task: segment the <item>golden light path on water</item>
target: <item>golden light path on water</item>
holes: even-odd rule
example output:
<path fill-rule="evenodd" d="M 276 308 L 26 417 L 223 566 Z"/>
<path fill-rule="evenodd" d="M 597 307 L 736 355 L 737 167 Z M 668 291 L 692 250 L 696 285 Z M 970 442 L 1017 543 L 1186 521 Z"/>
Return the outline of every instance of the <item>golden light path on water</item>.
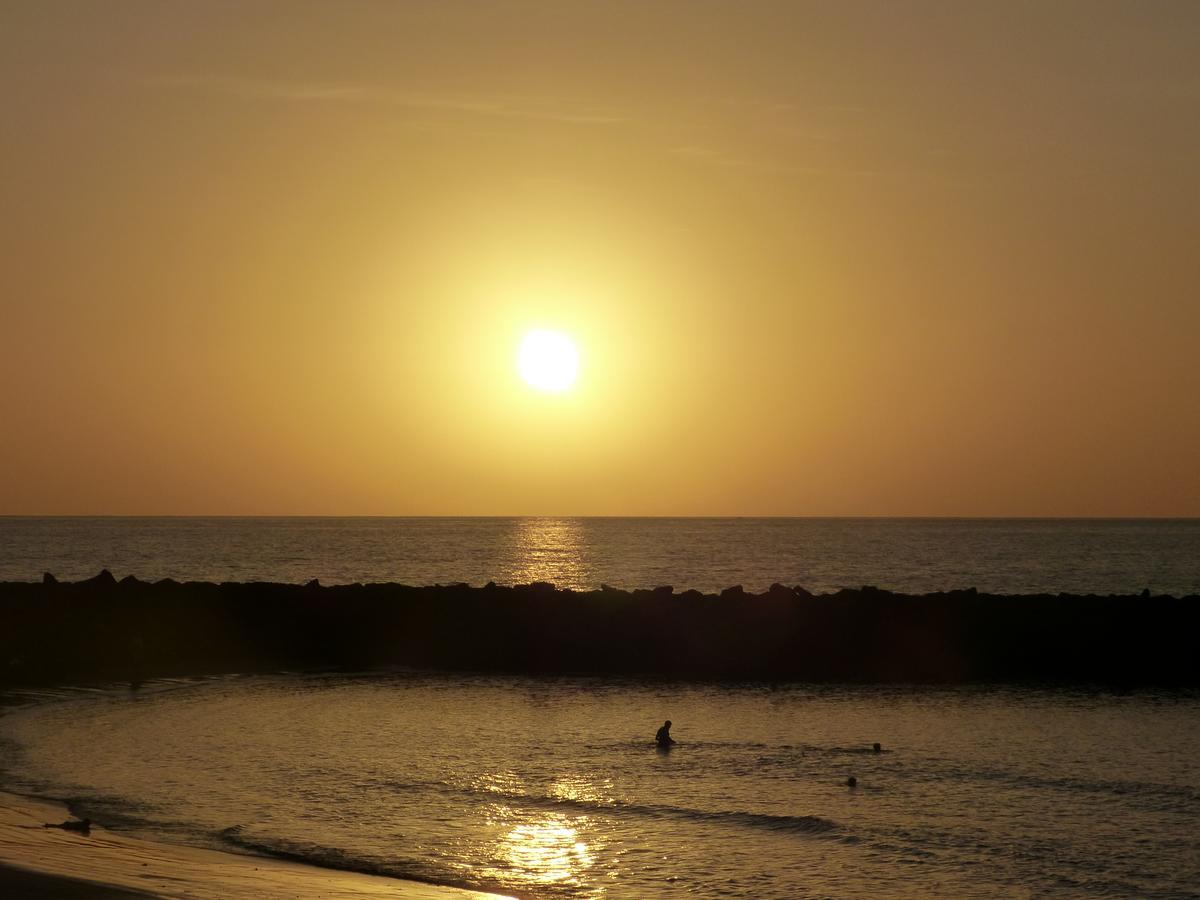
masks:
<path fill-rule="evenodd" d="M 505 581 L 518 584 L 540 581 L 552 583 L 561 588 L 588 589 L 596 587 L 589 577 L 590 569 L 585 556 L 586 538 L 583 522 L 577 519 L 556 519 L 530 518 L 518 522 L 515 537 L 516 563 L 505 575 Z"/>
<path fill-rule="evenodd" d="M 499 803 L 489 806 L 484 815 L 488 825 L 503 832 L 491 854 L 496 866 L 486 874 L 497 879 L 511 879 L 515 876 L 529 886 L 584 885 L 589 871 L 595 863 L 595 854 L 585 834 L 592 817 L 579 815 L 571 818 L 561 813 L 521 810 L 509 804 Z M 602 785 L 578 776 L 569 776 L 552 785 L 548 794 L 554 798 L 572 801 L 610 803 L 611 780 Z M 475 787 L 500 795 L 521 791 L 521 780 L 514 772 L 504 772 L 475 780 Z M 599 896 L 605 892 L 593 885 L 588 896 Z"/>
<path fill-rule="evenodd" d="M 587 843 L 580 839 L 578 830 L 567 823 L 567 818 L 559 814 L 549 814 L 540 822 L 515 826 L 505 838 L 504 853 L 511 866 L 540 883 L 551 884 L 579 878 L 594 862 Z"/>

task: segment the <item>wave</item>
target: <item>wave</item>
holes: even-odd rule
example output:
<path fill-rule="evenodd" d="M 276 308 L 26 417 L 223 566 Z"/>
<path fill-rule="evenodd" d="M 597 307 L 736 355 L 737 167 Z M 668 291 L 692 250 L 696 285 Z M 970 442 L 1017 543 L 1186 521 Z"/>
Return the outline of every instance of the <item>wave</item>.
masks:
<path fill-rule="evenodd" d="M 472 890 L 493 891 L 511 894 L 520 888 L 511 883 L 486 881 L 460 877 L 428 860 L 413 858 L 393 858 L 385 861 L 352 853 L 341 849 L 285 839 L 247 835 L 242 825 L 225 828 L 219 834 L 219 841 L 230 849 L 314 866 Z M 809 836 L 836 836 L 840 829 L 836 822 L 817 816 L 780 815 L 736 810 L 707 811 L 663 804 L 645 804 L 591 801 L 503 792 L 457 789 L 449 785 L 440 785 L 443 790 L 489 796 L 517 806 L 596 813 L 656 820 L 684 821 L 722 826 L 745 827 Z M 573 896 L 572 890 L 565 885 L 560 888 Z M 417 786 L 406 784 L 398 786 L 407 790 Z"/>
<path fill-rule="evenodd" d="M 625 813 L 653 817 L 682 819 L 700 822 L 739 825 L 777 831 L 810 834 L 828 834 L 838 830 L 839 826 L 831 820 L 815 815 L 791 815 L 760 813 L 734 810 L 706 811 L 666 805 L 630 804 L 616 804 L 610 808 Z M 555 801 L 561 803 L 576 803 L 579 801 Z"/>
<path fill-rule="evenodd" d="M 977 827 L 949 828 L 925 825 L 893 826 L 868 825 L 863 827 L 852 842 L 868 846 L 873 853 L 902 861 L 912 861 L 935 868 L 964 859 L 986 860 L 999 867 L 991 875 L 1009 890 L 995 891 L 996 895 L 1027 896 L 1057 895 L 1104 898 L 1152 897 L 1173 900 L 1195 897 L 1194 892 L 1181 892 L 1170 884 L 1156 884 L 1141 860 L 1120 848 L 1115 851 L 1094 847 L 1082 847 L 1067 836 L 1028 836 L 1016 831 L 1000 837 Z M 1048 859 L 1054 860 L 1053 889 L 1048 892 L 1046 881 L 1030 875 L 1024 866 L 1031 862 L 1040 863 Z M 1184 855 L 1193 848 L 1189 837 L 1179 837 L 1178 852 Z"/>
<path fill-rule="evenodd" d="M 1088 779 L 1065 775 L 1038 774 L 981 766 L 965 768 L 950 760 L 931 757 L 924 761 L 923 770 L 910 772 L 906 777 L 911 780 L 938 781 L 948 779 L 981 782 L 1007 787 L 1041 792 L 1052 791 L 1075 795 L 1091 795 L 1103 797 L 1121 797 L 1135 807 L 1161 813 L 1192 813 L 1200 801 L 1200 790 L 1192 786 L 1131 779 Z"/>
<path fill-rule="evenodd" d="M 512 891 L 503 885 L 446 877 L 444 871 L 436 870 L 419 860 L 396 859 L 385 862 L 354 854 L 339 849 L 290 840 L 249 837 L 244 834 L 244 826 L 236 825 L 219 831 L 219 839 L 226 847 L 241 852 L 323 868 L 419 882 L 433 885 L 479 891 Z"/>
<path fill-rule="evenodd" d="M 636 803 L 618 800 L 595 800 L 523 793 L 495 788 L 483 789 L 444 782 L 391 782 L 387 784 L 392 790 L 407 792 L 433 789 L 443 792 L 502 801 L 510 805 L 553 810 L 568 810 L 592 814 L 604 814 L 622 817 L 685 821 L 766 829 L 770 831 L 814 835 L 828 834 L 841 830 L 837 822 L 815 815 L 792 815 L 733 810 L 703 810 L 667 804 Z"/>
<path fill-rule="evenodd" d="M 563 808 L 592 813 L 604 813 L 621 816 L 690 821 L 703 823 L 736 825 L 777 831 L 810 834 L 824 834 L 838 829 L 836 822 L 814 815 L 786 815 L 733 810 L 701 810 L 665 804 L 632 803 L 621 801 L 593 801 L 576 799 L 501 793 L 506 800 L 530 806 L 558 809 Z"/>
<path fill-rule="evenodd" d="M 891 749 L 884 747 L 877 751 L 871 744 L 865 743 L 859 746 L 833 746 L 799 743 L 772 744 L 760 741 L 714 740 L 688 740 L 671 749 L 688 752 L 707 751 L 763 752 L 796 755 L 865 755 L 874 756 L 893 753 Z M 643 750 L 654 747 L 653 742 L 640 739 L 597 742 L 584 742 L 580 745 L 583 750 L 601 752 Z"/>

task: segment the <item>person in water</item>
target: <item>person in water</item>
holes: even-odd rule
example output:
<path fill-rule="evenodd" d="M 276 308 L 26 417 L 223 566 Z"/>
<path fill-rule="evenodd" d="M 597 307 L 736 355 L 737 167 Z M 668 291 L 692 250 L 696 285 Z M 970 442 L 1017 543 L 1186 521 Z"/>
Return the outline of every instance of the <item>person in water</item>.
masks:
<path fill-rule="evenodd" d="M 656 732 L 655 741 L 659 747 L 667 747 L 676 743 L 670 735 L 671 721 L 667 720 Z"/>

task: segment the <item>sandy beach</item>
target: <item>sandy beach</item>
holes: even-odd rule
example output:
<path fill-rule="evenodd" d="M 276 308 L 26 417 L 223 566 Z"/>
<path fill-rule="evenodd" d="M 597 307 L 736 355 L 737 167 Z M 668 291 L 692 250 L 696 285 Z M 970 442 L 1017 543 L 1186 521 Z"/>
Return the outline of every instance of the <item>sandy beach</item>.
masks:
<path fill-rule="evenodd" d="M 43 827 L 45 823 L 59 823 L 70 816 L 62 806 L 8 794 L 0 794 L 0 894 L 11 897 L 92 900 L 131 900 L 138 897 L 177 898 L 181 900 L 220 900 L 224 898 L 294 898 L 298 900 L 351 900 L 358 898 L 392 897 L 407 900 L 499 900 L 497 895 L 348 872 L 324 869 L 289 862 L 155 842 L 118 834 L 93 825 L 89 836 Z"/>

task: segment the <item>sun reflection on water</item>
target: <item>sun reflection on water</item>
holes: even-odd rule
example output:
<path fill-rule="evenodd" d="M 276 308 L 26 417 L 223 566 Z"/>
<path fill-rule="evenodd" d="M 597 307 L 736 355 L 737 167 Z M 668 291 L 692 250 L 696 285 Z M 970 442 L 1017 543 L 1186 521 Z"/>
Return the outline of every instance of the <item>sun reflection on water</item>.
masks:
<path fill-rule="evenodd" d="M 548 784 L 537 786 L 526 783 L 512 771 L 503 771 L 472 780 L 472 789 L 494 795 L 496 800 L 482 804 L 480 812 L 493 837 L 485 863 L 475 873 L 500 883 L 519 883 L 531 888 L 561 888 L 569 890 L 572 896 L 600 898 L 607 892 L 603 886 L 589 883 L 606 844 L 594 818 L 587 809 L 569 809 L 563 812 L 535 808 L 562 801 L 570 806 L 601 807 L 611 804 L 611 779 L 566 773 Z"/>
<path fill-rule="evenodd" d="M 549 795 L 555 799 L 596 804 L 608 804 L 612 802 L 611 792 L 612 786 L 612 779 L 608 778 L 597 779 L 578 775 L 567 775 L 558 780 L 549 788 Z"/>
<path fill-rule="evenodd" d="M 586 543 L 583 524 L 574 519 L 526 518 L 514 523 L 514 564 L 506 575 L 509 583 L 518 584 L 540 581 L 552 583 L 561 588 L 583 590 L 595 588 L 584 554 Z"/>
<path fill-rule="evenodd" d="M 501 857 L 526 880 L 534 883 L 549 885 L 578 879 L 594 862 L 587 843 L 582 840 L 576 827 L 563 815 L 551 813 L 533 822 L 522 823 L 513 827 L 502 840 Z"/>

